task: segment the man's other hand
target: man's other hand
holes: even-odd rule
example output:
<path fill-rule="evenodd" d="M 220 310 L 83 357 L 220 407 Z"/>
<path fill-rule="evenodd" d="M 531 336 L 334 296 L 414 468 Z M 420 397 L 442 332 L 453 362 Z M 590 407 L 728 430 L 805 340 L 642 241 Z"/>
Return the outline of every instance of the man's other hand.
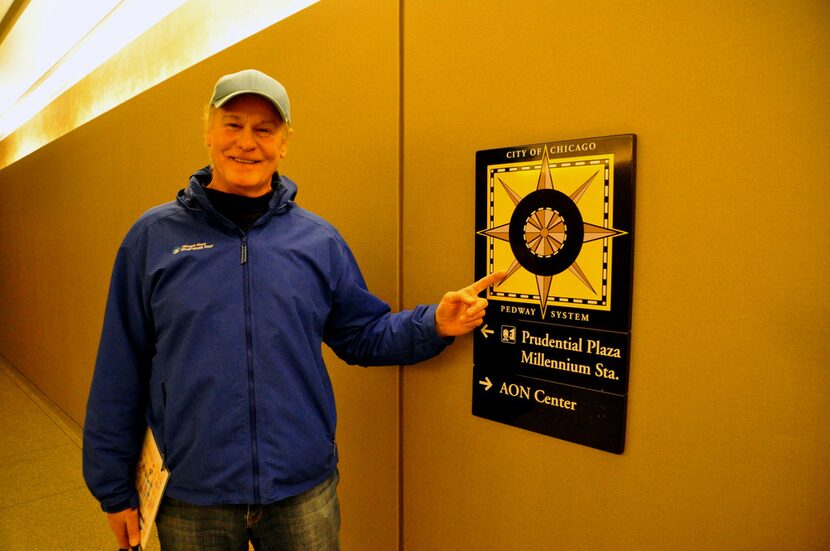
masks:
<path fill-rule="evenodd" d="M 116 513 L 108 513 L 108 518 L 109 524 L 118 541 L 119 548 L 124 549 L 129 549 L 139 545 L 140 541 L 139 521 L 137 509 L 126 509 Z"/>

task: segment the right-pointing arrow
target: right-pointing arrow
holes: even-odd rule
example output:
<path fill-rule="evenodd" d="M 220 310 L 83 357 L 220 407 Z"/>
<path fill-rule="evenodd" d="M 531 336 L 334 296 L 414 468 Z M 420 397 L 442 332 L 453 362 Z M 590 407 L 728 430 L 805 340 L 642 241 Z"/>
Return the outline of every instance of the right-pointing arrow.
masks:
<path fill-rule="evenodd" d="M 478 383 L 485 387 L 485 391 L 489 391 L 492 386 L 493 386 L 490 380 L 489 381 L 489 377 L 485 377 L 485 379 L 483 380 L 478 381 Z"/>

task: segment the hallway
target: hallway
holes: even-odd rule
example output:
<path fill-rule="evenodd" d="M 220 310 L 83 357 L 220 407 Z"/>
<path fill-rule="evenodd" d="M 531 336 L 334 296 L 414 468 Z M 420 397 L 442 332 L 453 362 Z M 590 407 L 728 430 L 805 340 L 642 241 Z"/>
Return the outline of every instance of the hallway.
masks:
<path fill-rule="evenodd" d="M 81 429 L 0 356 L 0 477 L 0 548 L 4 551 L 43 551 L 56 549 L 79 551 L 115 550 L 116 543 L 96 500 L 90 495 L 83 481 L 81 470 Z M 158 549 L 157 543 L 151 541 L 148 549 Z"/>

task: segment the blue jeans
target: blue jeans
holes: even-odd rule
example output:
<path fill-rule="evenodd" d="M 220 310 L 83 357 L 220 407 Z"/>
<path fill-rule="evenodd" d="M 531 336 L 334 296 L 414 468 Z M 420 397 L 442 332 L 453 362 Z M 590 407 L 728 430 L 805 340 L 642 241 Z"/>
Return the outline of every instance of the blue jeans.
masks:
<path fill-rule="evenodd" d="M 156 520 L 161 549 L 165 551 L 247 551 L 249 540 L 256 551 L 339 551 L 340 505 L 336 493 L 339 477 L 337 471 L 332 477 L 319 485 L 301 494 L 272 504 L 259 506 L 237 505 L 201 506 L 188 504 L 169 497 L 164 498 Z"/>

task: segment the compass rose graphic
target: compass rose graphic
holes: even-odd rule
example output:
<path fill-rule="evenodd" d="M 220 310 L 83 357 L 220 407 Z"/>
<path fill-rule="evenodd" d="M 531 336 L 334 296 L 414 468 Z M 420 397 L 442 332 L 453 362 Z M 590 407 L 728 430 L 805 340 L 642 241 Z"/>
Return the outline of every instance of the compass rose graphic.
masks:
<path fill-rule="evenodd" d="M 509 222 L 477 232 L 481 235 L 508 242 L 514 259 L 507 271 L 507 275 L 497 287 L 501 287 L 511 276 L 523 269 L 534 275 L 543 319 L 547 308 L 554 276 L 568 270 L 594 295 L 598 294 L 579 262 L 584 243 L 611 238 L 627 233 L 620 230 L 587 222 L 577 205 L 600 172 L 595 172 L 569 195 L 555 189 L 546 146 L 543 153 L 536 189 L 522 197 L 507 185 L 501 178 L 497 179 L 513 203 L 514 208 Z"/>

